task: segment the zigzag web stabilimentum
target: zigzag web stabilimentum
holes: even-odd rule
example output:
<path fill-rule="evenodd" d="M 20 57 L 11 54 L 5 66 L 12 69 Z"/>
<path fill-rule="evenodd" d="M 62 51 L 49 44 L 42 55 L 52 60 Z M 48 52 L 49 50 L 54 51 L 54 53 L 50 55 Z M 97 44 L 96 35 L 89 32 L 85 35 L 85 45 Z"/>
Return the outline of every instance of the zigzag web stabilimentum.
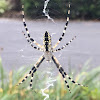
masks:
<path fill-rule="evenodd" d="M 45 87 L 42 89 L 41 90 L 42 95 L 46 98 L 43 99 L 45 100 L 49 99 L 49 94 L 45 93 L 46 90 L 50 90 L 48 89 L 54 86 L 54 82 L 57 80 L 53 78 L 54 76 L 53 75 L 53 71 L 51 69 L 48 71 L 46 71 L 46 73 L 48 76 L 47 80 L 48 78 L 48 80 L 46 82 Z M 49 9 L 47 9 L 48 3 L 51 1 L 49 0 L 45 0 L 44 5 L 43 12 L 44 14 L 47 18 L 48 19 L 55 23 L 53 19 L 53 18 L 50 17 L 49 13 Z M 51 66 L 48 66 L 52 68 L 52 67 L 52 63 L 50 62 L 46 64 L 50 64 Z M 52 34 L 54 34 L 53 32 Z M 49 69 L 49 68 L 48 67 L 48 69 Z"/>
<path fill-rule="evenodd" d="M 49 19 L 54 22 L 53 18 L 50 17 L 49 13 L 49 9 L 47 9 L 48 3 L 51 1 L 49 0 L 45 0 L 44 5 L 43 12 L 45 16 Z"/>
<path fill-rule="evenodd" d="M 48 74 L 48 80 L 46 82 L 46 87 L 42 89 L 41 90 L 42 95 L 45 96 L 44 100 L 50 99 L 49 98 L 49 94 L 45 93 L 46 90 L 50 90 L 48 89 L 54 86 L 54 82 L 57 80 L 53 78 L 53 74 L 52 71 L 47 71 L 46 74 Z"/>

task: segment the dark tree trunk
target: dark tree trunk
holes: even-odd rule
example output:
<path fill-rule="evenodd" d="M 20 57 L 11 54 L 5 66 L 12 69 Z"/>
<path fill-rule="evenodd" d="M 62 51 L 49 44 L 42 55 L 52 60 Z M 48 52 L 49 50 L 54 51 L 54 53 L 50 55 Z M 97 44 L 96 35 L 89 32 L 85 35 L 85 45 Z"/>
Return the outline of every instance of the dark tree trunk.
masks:
<path fill-rule="evenodd" d="M 10 2 L 10 4 L 12 8 L 10 9 L 14 10 L 19 11 L 21 10 L 21 0 L 9 0 Z"/>

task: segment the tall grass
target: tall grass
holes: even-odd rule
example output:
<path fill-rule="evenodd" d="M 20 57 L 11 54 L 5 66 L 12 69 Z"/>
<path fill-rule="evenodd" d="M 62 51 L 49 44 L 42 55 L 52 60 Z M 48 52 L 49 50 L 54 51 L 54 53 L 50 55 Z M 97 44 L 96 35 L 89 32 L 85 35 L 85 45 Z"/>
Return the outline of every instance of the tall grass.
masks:
<path fill-rule="evenodd" d="M 83 68 L 78 75 L 75 72 L 75 78 L 74 78 L 77 82 L 81 82 L 83 84 L 89 86 L 87 87 L 82 87 L 72 84 L 74 83 L 69 82 L 69 84 L 71 88 L 71 94 L 69 93 L 67 88 L 60 74 L 57 77 L 57 81 L 54 86 L 55 87 L 49 88 L 51 89 L 44 91 L 50 95 L 48 96 L 50 96 L 48 100 L 100 100 L 100 67 L 97 67 L 93 69 L 90 68 L 87 63 L 83 66 Z M 29 79 L 23 84 L 18 87 L 16 87 L 16 85 L 20 80 L 21 82 L 22 77 L 27 71 L 28 70 L 24 70 L 24 68 L 25 67 L 21 67 L 18 71 L 11 71 L 8 73 L 5 72 L 3 68 L 1 58 L 0 60 L 0 100 L 44 100 L 44 97 L 42 95 L 40 90 L 41 88 L 48 79 L 48 77 L 44 77 L 41 81 L 40 79 L 39 81 L 38 74 L 38 72 L 35 76 L 33 84 L 33 90 L 31 90 L 28 88 L 27 87 L 29 83 L 30 79 Z M 39 73 L 39 74 L 43 74 L 41 73 Z M 22 73 L 21 75 L 19 74 Z M 24 71 L 23 73 L 23 69 Z"/>

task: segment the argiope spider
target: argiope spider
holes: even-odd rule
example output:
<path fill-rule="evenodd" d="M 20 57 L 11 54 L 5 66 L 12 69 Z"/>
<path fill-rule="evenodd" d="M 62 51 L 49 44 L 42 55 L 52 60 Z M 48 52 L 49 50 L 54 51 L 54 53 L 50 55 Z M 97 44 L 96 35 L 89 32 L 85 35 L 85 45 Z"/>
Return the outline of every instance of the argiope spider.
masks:
<path fill-rule="evenodd" d="M 73 38 L 67 43 L 60 48 L 56 49 L 55 49 L 59 43 L 60 43 L 64 36 L 68 25 L 69 20 L 69 16 L 67 18 L 67 19 L 63 32 L 61 36 L 55 45 L 52 47 L 51 41 L 51 37 L 49 33 L 46 31 L 44 35 L 43 42 L 43 46 L 37 43 L 30 35 L 25 21 L 24 14 L 24 5 L 22 5 L 22 10 L 23 22 L 25 29 L 27 33 L 27 37 L 26 34 L 23 32 L 22 32 L 24 35 L 26 39 L 33 48 L 39 50 L 39 51 L 43 51 L 44 53 L 39 59 L 29 72 L 21 82 L 20 83 L 19 82 L 17 86 L 21 84 L 25 81 L 26 81 L 26 80 L 31 74 L 30 88 L 32 88 L 32 84 L 34 73 L 36 72 L 40 65 L 44 60 L 45 59 L 46 61 L 50 61 L 52 60 L 58 69 L 62 76 L 69 91 L 71 94 L 70 88 L 66 79 L 66 77 L 73 83 L 81 86 L 85 86 L 75 82 L 64 70 L 60 64 L 57 59 L 53 54 L 53 52 L 55 52 L 59 51 L 63 49 L 71 43 L 76 37 L 76 36 Z M 70 3 L 69 1 L 69 5 L 68 9 L 69 7 L 68 12 L 68 16 L 69 14 L 70 16 Z M 34 46 L 33 44 L 37 45 L 39 47 Z"/>

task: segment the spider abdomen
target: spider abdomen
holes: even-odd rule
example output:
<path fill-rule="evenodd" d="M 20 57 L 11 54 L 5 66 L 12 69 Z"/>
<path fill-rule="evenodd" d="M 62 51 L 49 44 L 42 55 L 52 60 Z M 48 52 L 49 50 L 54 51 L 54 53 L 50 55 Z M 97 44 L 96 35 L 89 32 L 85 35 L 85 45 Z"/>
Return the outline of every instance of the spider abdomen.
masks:
<path fill-rule="evenodd" d="M 44 56 L 46 60 L 47 61 L 51 61 L 52 57 L 52 53 L 48 51 L 46 51 L 44 52 Z"/>

